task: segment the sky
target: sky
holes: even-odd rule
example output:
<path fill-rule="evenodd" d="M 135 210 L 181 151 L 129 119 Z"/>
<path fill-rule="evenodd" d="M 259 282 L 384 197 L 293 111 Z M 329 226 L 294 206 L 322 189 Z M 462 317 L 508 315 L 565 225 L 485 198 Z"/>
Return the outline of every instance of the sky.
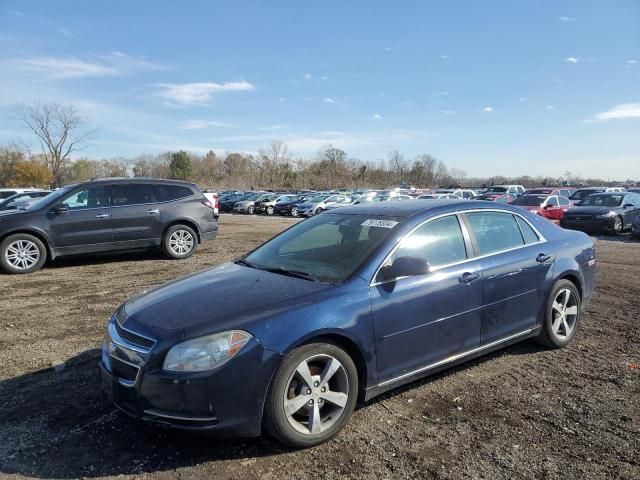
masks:
<path fill-rule="evenodd" d="M 327 143 L 343 149 L 353 159 L 378 160 L 397 148 L 407 159 L 426 152 L 472 176 L 563 175 L 567 170 L 576 175 L 606 179 L 640 178 L 640 1 L 598 1 L 383 1 L 116 1 L 104 2 L 0 0 L 0 143 L 19 140 L 39 146 L 11 113 L 17 103 L 54 102 L 74 105 L 98 136 L 83 154 L 103 158 L 185 149 L 196 153 L 234 151 L 255 152 L 275 139 L 285 142 L 292 154 L 314 158 Z"/>

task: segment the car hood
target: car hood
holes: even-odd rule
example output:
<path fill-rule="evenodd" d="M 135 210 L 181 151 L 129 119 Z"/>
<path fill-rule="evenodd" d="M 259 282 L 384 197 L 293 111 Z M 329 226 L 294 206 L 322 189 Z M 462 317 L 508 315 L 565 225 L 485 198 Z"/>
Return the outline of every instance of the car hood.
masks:
<path fill-rule="evenodd" d="M 621 207 L 614 207 L 592 206 L 574 206 L 567 211 L 568 214 L 577 214 L 600 215 L 605 214 L 611 211 L 617 211 Z"/>
<path fill-rule="evenodd" d="M 131 299 L 125 303 L 126 318 L 124 326 L 140 333 L 147 333 L 160 338 L 180 330 L 187 332 L 201 330 L 212 332 L 243 327 L 259 316 L 263 317 L 284 307 L 289 309 L 294 301 L 333 287 L 332 285 L 277 274 L 230 263 L 226 263 L 219 266 L 149 290 Z"/>

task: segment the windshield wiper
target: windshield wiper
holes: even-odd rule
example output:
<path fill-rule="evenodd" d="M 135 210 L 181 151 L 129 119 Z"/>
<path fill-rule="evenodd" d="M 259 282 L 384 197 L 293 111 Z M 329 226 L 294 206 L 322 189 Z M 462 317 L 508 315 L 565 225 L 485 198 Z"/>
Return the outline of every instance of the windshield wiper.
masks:
<path fill-rule="evenodd" d="M 292 270 L 282 267 L 259 267 L 263 270 L 274 273 L 281 274 L 293 277 L 307 280 L 317 282 L 324 283 L 316 277 L 305 272 L 301 271 Z"/>
<path fill-rule="evenodd" d="M 235 264 L 245 266 L 251 268 L 257 269 L 258 267 L 254 264 L 244 259 L 239 259 L 234 261 Z"/>

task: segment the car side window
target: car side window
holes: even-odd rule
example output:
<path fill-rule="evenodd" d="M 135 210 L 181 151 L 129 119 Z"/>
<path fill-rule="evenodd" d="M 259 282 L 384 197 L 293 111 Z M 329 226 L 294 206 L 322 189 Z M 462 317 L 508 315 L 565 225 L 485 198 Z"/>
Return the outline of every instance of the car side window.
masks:
<path fill-rule="evenodd" d="M 552 198 L 551 196 L 547 202 L 547 205 L 556 207 L 559 206 L 558 199 L 557 197 L 553 196 Z"/>
<path fill-rule="evenodd" d="M 105 186 L 98 186 L 77 191 L 66 197 L 61 203 L 69 210 L 81 210 L 107 207 L 109 206 L 107 190 Z"/>
<path fill-rule="evenodd" d="M 471 230 L 475 238 L 479 251 L 480 256 L 524 245 L 524 240 L 517 222 L 511 213 L 493 212 L 474 212 L 465 214 Z"/>
<path fill-rule="evenodd" d="M 560 206 L 569 206 L 571 202 L 569 200 L 567 197 L 559 197 L 559 202 Z"/>
<path fill-rule="evenodd" d="M 116 184 L 112 185 L 113 203 L 114 206 L 125 206 L 147 204 L 154 203 L 157 201 L 153 191 L 153 185 L 140 183 L 141 184 Z"/>
<path fill-rule="evenodd" d="M 187 187 L 176 185 L 161 185 L 152 185 L 152 191 L 154 195 L 157 202 L 161 202 L 172 201 L 188 197 L 193 195 L 192 190 Z"/>
<path fill-rule="evenodd" d="M 521 232 L 526 244 L 530 244 L 539 242 L 539 237 L 529 223 L 518 216 L 516 216 L 516 220 L 520 228 Z"/>
<path fill-rule="evenodd" d="M 398 248 L 394 253 L 391 260 L 404 256 L 424 258 L 433 267 L 446 265 L 467 259 L 466 248 L 460 225 L 455 215 L 450 215 L 429 222 L 423 225 L 402 240 Z"/>

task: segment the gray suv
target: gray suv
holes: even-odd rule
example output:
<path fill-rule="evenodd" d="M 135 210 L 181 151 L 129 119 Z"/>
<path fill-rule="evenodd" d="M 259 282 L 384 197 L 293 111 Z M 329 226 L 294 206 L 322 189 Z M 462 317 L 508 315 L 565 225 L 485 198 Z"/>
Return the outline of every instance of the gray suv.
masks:
<path fill-rule="evenodd" d="M 216 236 L 218 227 L 214 214 L 214 207 L 194 184 L 180 181 L 124 178 L 94 180 L 64 187 L 29 204 L 25 209 L 0 212 L 0 268 L 9 273 L 30 273 L 42 268 L 46 260 L 66 255 L 158 247 L 170 258 L 179 259 L 189 258 L 196 250 L 197 245 Z"/>

